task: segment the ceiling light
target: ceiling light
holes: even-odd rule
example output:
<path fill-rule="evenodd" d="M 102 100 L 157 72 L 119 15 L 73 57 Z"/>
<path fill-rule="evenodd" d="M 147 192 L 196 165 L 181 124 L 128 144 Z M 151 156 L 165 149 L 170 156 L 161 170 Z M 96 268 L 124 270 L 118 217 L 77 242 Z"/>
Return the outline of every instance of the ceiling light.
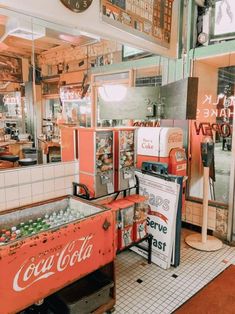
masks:
<path fill-rule="evenodd" d="M 118 102 L 124 99 L 126 95 L 127 91 L 127 87 L 122 85 L 103 85 L 103 86 L 98 88 L 99 94 L 102 99 L 107 102 Z"/>

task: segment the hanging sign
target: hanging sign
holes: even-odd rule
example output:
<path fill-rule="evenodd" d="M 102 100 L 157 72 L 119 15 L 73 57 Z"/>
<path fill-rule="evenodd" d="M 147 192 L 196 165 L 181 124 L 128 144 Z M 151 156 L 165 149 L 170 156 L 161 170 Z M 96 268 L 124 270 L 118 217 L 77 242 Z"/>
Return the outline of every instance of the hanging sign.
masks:
<path fill-rule="evenodd" d="M 178 205 L 179 189 L 179 184 L 146 174 L 135 172 L 139 179 L 140 194 L 148 197 L 149 213 L 147 219 L 147 232 L 153 235 L 152 256 L 152 261 L 156 264 L 164 269 L 166 269 L 170 267 L 172 259 L 172 253 L 174 250 L 176 218 Z M 146 252 L 138 248 L 133 247 L 133 250 L 146 257 Z"/>

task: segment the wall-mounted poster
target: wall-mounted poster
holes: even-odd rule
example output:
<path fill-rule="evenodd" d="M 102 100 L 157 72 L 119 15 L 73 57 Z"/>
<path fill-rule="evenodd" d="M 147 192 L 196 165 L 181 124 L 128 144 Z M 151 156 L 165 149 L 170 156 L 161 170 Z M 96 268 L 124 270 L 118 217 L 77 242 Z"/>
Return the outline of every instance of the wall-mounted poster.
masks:
<path fill-rule="evenodd" d="M 101 0 L 102 19 L 113 26 L 131 33 L 161 45 L 168 48 L 170 44 L 171 26 L 173 0 Z"/>
<path fill-rule="evenodd" d="M 22 82 L 22 60 L 19 58 L 12 57 L 3 55 L 0 55 L 0 81 L 4 81 L 20 83 Z"/>

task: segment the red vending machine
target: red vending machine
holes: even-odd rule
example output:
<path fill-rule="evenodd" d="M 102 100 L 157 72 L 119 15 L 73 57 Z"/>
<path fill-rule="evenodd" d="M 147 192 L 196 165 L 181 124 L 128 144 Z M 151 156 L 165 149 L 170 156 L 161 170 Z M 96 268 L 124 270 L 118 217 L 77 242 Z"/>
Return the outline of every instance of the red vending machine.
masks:
<path fill-rule="evenodd" d="M 135 165 L 136 161 L 135 154 L 135 128 L 120 128 L 114 129 L 115 147 L 115 191 L 118 191 L 134 187 L 135 185 Z"/>
<path fill-rule="evenodd" d="M 113 129 L 91 128 L 79 128 L 78 133 L 79 161 L 79 179 L 80 183 L 86 185 L 90 193 L 90 197 L 98 197 L 107 195 L 114 192 L 114 161 L 113 154 L 114 150 L 113 139 Z"/>

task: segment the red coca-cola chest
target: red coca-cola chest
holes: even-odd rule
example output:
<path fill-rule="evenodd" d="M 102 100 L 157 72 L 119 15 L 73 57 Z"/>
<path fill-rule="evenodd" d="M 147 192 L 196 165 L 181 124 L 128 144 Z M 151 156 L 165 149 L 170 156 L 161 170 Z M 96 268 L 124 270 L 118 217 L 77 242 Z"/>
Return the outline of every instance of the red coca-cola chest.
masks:
<path fill-rule="evenodd" d="M 95 270 L 113 261 L 115 255 L 114 244 L 114 219 L 111 211 L 101 206 L 73 197 L 65 197 L 35 204 L 29 207 L 1 213 L 0 218 L 0 230 L 1 234 L 0 251 L 0 284 L 1 314 L 15 313 L 62 288 Z"/>

